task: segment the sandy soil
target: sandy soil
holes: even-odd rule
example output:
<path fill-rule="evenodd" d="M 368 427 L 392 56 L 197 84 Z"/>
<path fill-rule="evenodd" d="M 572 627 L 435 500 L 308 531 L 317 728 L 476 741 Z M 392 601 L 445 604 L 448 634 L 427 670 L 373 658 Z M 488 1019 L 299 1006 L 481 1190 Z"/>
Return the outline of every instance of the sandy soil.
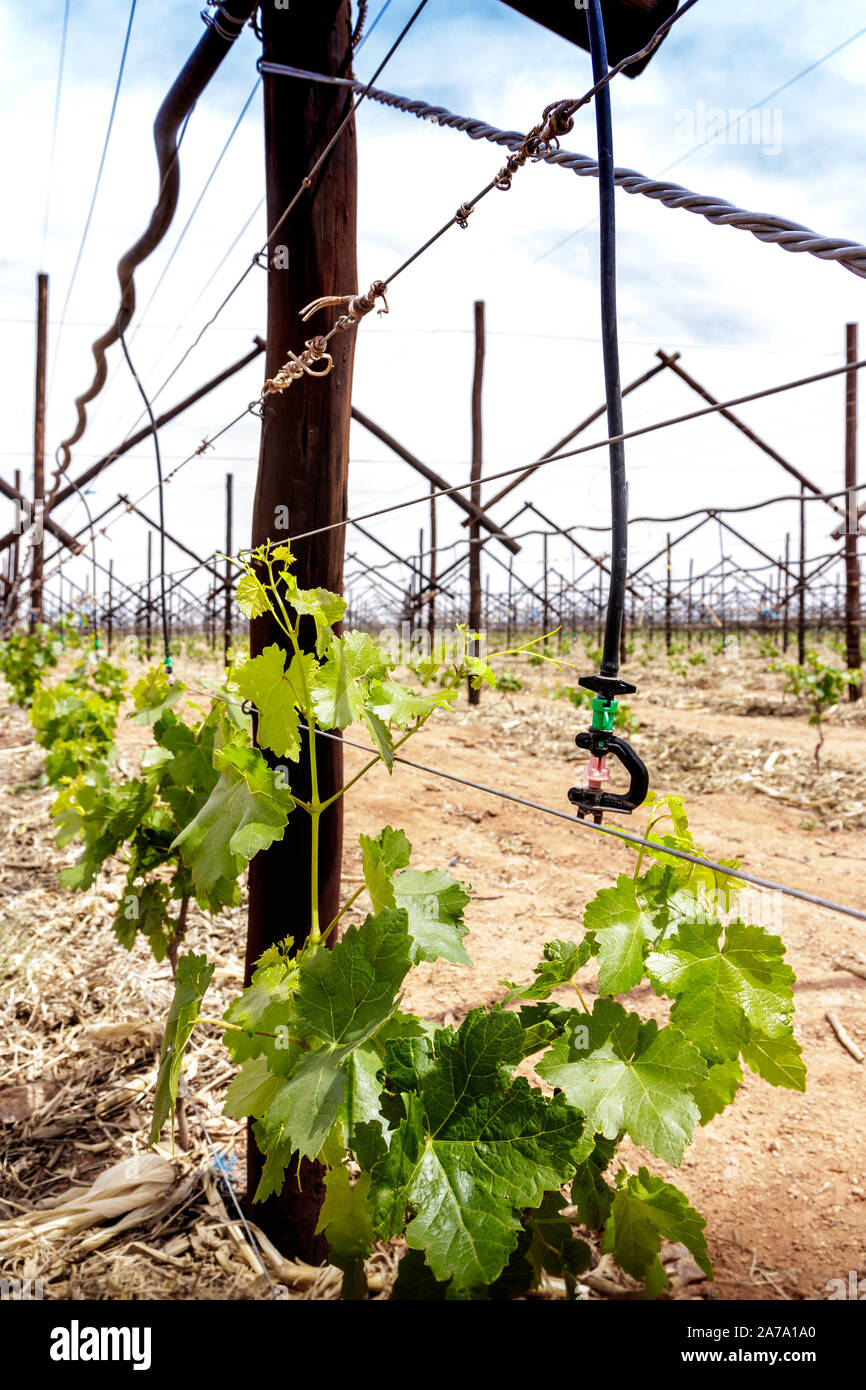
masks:
<path fill-rule="evenodd" d="M 763 924 L 782 934 L 796 977 L 796 1029 L 810 1073 L 806 1095 L 776 1090 L 749 1074 L 734 1106 L 699 1133 L 678 1175 L 637 1150 L 626 1156 L 676 1181 L 706 1218 L 716 1282 L 689 1286 L 689 1295 L 727 1299 L 824 1299 L 828 1280 L 866 1271 L 866 1160 L 862 1144 L 864 1068 L 839 1046 L 824 1016 L 833 1009 L 856 1042 L 866 1049 L 866 981 L 837 964 L 866 964 L 866 923 L 771 894 L 760 902 Z M 47 1116 L 58 1124 L 57 1084 L 67 1087 L 69 1124 L 47 1135 L 45 1102 L 27 1101 L 25 1118 L 0 1125 L 5 1169 L 15 1173 L 20 1207 L 91 1178 L 101 1165 L 144 1148 L 155 1035 L 142 989 L 158 1013 L 168 994 L 167 974 L 140 950 L 119 952 L 107 927 L 121 875 L 109 875 L 96 893 L 74 899 L 54 889 L 55 866 L 72 856 L 53 852 L 45 824 L 52 793 L 32 788 L 40 759 L 21 713 L 8 710 L 0 723 L 0 769 L 7 818 L 0 884 L 6 906 L 0 962 L 12 961 L 0 1002 L 20 1020 L 8 1083 L 54 1083 Z M 642 686 L 631 707 L 642 723 L 632 740 L 650 765 L 655 790 L 685 790 L 696 840 L 713 856 L 737 854 L 747 871 L 862 908 L 866 732 L 862 712 L 843 709 L 831 718 L 819 776 L 811 759 L 815 738 L 804 711 L 785 701 L 784 718 L 745 710 L 783 707 L 780 679 L 756 658 L 725 669 L 710 659 L 695 681 L 684 681 L 658 656 L 626 672 Z M 417 867 L 449 866 L 474 889 L 467 917 L 473 971 L 438 963 L 416 969 L 406 1004 L 426 1017 L 457 1022 L 469 1008 L 501 998 L 503 979 L 527 979 L 546 939 L 579 934 L 583 907 L 596 891 L 634 863 L 630 849 L 573 824 L 403 766 L 391 777 L 379 769 L 347 796 L 344 875 L 351 890 L 361 870 L 356 836 L 390 823 L 406 828 Z M 515 665 L 526 686 L 516 694 L 484 693 L 481 705 L 432 722 L 405 750 L 412 760 L 564 810 L 576 767 L 573 733 L 586 724 L 585 714 L 549 693 L 577 675 L 530 667 L 521 658 Z M 133 1296 L 260 1296 L 263 1284 L 226 1234 L 231 1224 L 210 1180 L 171 1228 L 174 1254 L 147 1263 L 150 1293 L 135 1283 L 129 1237 L 112 1245 L 112 1277 Z M 194 1048 L 194 1090 L 216 1142 L 242 1168 L 241 1128 L 218 1115 L 229 1071 L 217 1050 Z M 189 940 L 218 959 L 217 995 L 227 1000 L 238 983 L 243 926 L 241 910 L 211 925 L 196 915 Z M 110 1296 L 105 1269 L 88 1256 L 72 1276 L 55 1249 L 51 1277 L 56 1296 Z M 87 1134 L 81 1076 L 98 1095 L 122 1094 L 99 1135 Z M 104 1024 L 125 1020 L 139 1032 L 121 1048 L 92 1030 L 96 1019 Z M 627 1002 L 646 1016 L 664 1017 L 666 1005 L 642 987 Z M 125 725 L 122 757 L 133 766 L 141 732 Z M 164 1252 L 168 1235 L 144 1232 L 149 1251 Z M 200 1146 L 182 1162 L 191 1173 L 205 1152 Z M 355 771 L 364 755 L 349 748 L 346 770 Z M 20 933 L 27 922 L 35 923 L 32 950 Z M 194 685 L 204 668 L 180 672 Z M 592 992 L 593 972 L 588 966 L 581 985 Z"/>

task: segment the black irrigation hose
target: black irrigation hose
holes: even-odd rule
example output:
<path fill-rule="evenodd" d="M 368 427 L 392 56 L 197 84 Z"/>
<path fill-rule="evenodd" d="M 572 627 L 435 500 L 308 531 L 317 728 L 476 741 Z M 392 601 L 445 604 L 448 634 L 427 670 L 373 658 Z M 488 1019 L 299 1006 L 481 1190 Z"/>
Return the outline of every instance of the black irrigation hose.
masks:
<path fill-rule="evenodd" d="M 624 429 L 618 341 L 616 279 L 616 221 L 613 142 L 610 87 L 606 85 L 597 92 L 595 103 L 599 172 L 601 324 L 608 430 L 611 436 L 622 436 Z M 600 675 L 615 678 L 619 670 L 619 648 L 626 593 L 628 549 L 627 488 L 624 442 L 619 438 L 609 446 L 611 505 L 611 549 L 610 580 Z M 594 83 L 599 84 L 608 74 L 608 64 L 601 0 L 589 0 L 588 25 Z"/>

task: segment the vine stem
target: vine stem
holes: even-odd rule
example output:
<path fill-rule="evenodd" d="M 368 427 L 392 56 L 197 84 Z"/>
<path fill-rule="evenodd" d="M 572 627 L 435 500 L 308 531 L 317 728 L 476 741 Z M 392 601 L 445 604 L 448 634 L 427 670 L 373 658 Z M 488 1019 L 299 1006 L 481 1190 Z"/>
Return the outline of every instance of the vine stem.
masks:
<path fill-rule="evenodd" d="M 362 884 L 351 896 L 332 920 L 321 936 L 322 941 L 326 940 L 329 935 L 346 913 L 357 900 L 365 890 L 367 884 Z"/>
<path fill-rule="evenodd" d="M 591 1012 L 588 1007 L 580 989 L 574 980 L 570 980 L 569 982 L 576 993 L 583 1009 L 585 1013 L 589 1015 Z"/>
<path fill-rule="evenodd" d="M 175 932 L 166 953 L 175 983 L 177 982 L 177 967 L 178 949 L 185 935 L 190 896 L 186 894 L 181 901 Z"/>
<path fill-rule="evenodd" d="M 372 758 L 344 785 L 321 805 L 321 810 L 324 811 L 337 801 L 352 787 L 375 766 L 385 760 L 381 754 L 377 754 Z M 399 740 L 393 746 L 394 753 L 405 744 L 424 724 L 418 724 L 411 729 Z"/>
<path fill-rule="evenodd" d="M 315 730 L 315 715 L 298 637 L 300 617 L 294 625 L 289 618 L 275 578 L 273 561 L 268 557 L 267 564 L 271 591 L 279 607 L 284 621 L 281 625 L 289 638 L 298 660 L 299 677 L 302 688 L 302 711 L 306 720 L 308 739 L 311 793 L 309 805 L 305 807 L 310 817 L 311 827 L 310 882 L 311 923 L 308 939 L 315 946 L 322 940 L 319 913 L 319 855 L 320 821 L 324 807 L 319 796 L 317 757 Z"/>

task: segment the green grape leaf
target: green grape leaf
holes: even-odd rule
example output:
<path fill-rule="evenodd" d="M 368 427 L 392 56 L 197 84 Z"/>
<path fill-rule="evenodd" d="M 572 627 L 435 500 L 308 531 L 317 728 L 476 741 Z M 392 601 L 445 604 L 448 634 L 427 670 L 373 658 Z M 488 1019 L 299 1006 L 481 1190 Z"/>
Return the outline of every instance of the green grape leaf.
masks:
<path fill-rule="evenodd" d="M 462 939 L 469 933 L 463 921 L 463 910 L 471 899 L 464 885 L 452 877 L 446 870 L 436 869 L 424 871 L 407 868 L 394 877 L 393 886 L 397 908 L 407 911 L 409 932 L 413 943 L 412 962 L 431 961 L 441 958 L 454 964 L 471 965 L 471 960 L 462 944 Z"/>
<path fill-rule="evenodd" d="M 183 862 L 190 868 L 196 889 L 209 889 L 220 878 L 236 879 L 249 860 L 282 836 L 294 803 L 288 791 L 277 784 L 273 772 L 257 749 L 230 745 L 214 752 L 214 765 L 220 777 L 197 816 L 175 838 L 172 848 L 182 847 Z"/>
<path fill-rule="evenodd" d="M 444 870 L 419 871 L 407 868 L 412 847 L 403 831 L 387 826 L 375 839 L 360 835 L 365 883 L 375 911 L 395 907 L 406 911 L 412 944 L 412 964 L 443 958 L 455 964 L 472 964 L 461 942 L 468 930 L 463 923 L 463 910 L 470 899 L 465 887 Z"/>
<path fill-rule="evenodd" d="M 457 690 L 446 689 L 427 695 L 420 695 L 406 689 L 393 680 L 371 683 L 368 707 L 384 724 L 393 723 L 402 728 L 419 720 L 423 722 L 437 709 L 450 705 L 456 698 Z"/>
<path fill-rule="evenodd" d="M 368 708 L 364 709 L 364 720 L 375 748 L 381 757 L 389 773 L 393 772 L 394 758 L 394 746 L 393 739 L 386 725 L 379 716 Z"/>
<path fill-rule="evenodd" d="M 645 803 L 655 810 L 665 806 L 673 824 L 673 833 L 660 834 L 656 829 L 649 829 L 646 836 L 658 849 L 649 850 L 642 846 L 641 855 L 649 854 L 661 865 L 669 868 L 679 886 L 697 890 L 702 888 L 720 895 L 725 902 L 730 894 L 736 892 L 736 870 L 739 866 L 738 859 L 722 859 L 715 861 L 732 870 L 729 874 L 663 854 L 664 848 L 673 848 L 703 858 L 709 857 L 696 844 L 690 830 L 682 796 L 671 793 L 662 797 L 650 795 Z"/>
<path fill-rule="evenodd" d="M 134 780 L 121 784 L 88 780 L 85 776 L 55 802 L 61 820 L 62 832 L 66 838 L 77 821 L 76 833 L 84 839 L 84 851 L 76 864 L 60 872 L 59 879 L 62 886 L 77 889 L 89 887 L 106 859 L 115 854 L 119 848 L 133 833 L 152 807 L 154 794 L 153 787 L 144 781 Z"/>
<path fill-rule="evenodd" d="M 575 1238 L 571 1224 L 561 1215 L 567 1204 L 560 1191 L 546 1193 L 539 1208 L 526 1216 L 530 1238 L 525 1256 L 534 1273 L 533 1287 L 538 1287 L 543 1274 L 564 1279 L 567 1292 L 573 1293 L 578 1276 L 590 1266 L 592 1255 L 589 1245 L 583 1240 Z"/>
<path fill-rule="evenodd" d="M 327 658 L 317 667 L 312 695 L 318 724 L 324 729 L 345 728 L 360 721 L 365 716 L 365 701 L 368 694 L 370 681 L 382 679 L 388 667 L 369 635 L 361 632 L 350 632 L 344 638 L 333 637 Z"/>
<path fill-rule="evenodd" d="M 235 1026 L 226 1029 L 223 1041 L 235 1063 L 241 1064 L 262 1055 L 266 1060 L 270 1071 L 276 1075 L 286 1075 L 298 1059 L 299 1049 L 284 1045 L 289 1036 L 293 994 L 298 982 L 298 965 L 277 955 L 274 960 L 267 952 L 255 969 L 251 983 L 229 1006 L 223 1015 L 224 1021 Z"/>
<path fill-rule="evenodd" d="M 396 904 L 392 880 L 395 871 L 408 865 L 411 852 L 411 845 L 403 831 L 387 826 L 375 838 L 364 835 L 359 836 L 365 885 L 370 896 L 375 914 L 385 908 L 394 908 Z"/>
<path fill-rule="evenodd" d="M 389 1096 L 383 1093 L 380 1076 L 388 1041 L 423 1036 L 430 1027 L 411 1015 L 401 1013 L 398 1009 L 378 1031 L 373 1039 L 353 1049 L 344 1064 L 346 1079 L 344 1102 L 340 1112 L 340 1119 L 346 1135 L 346 1144 L 364 1170 L 371 1170 L 376 1159 L 385 1152 L 390 1141 Z"/>
<path fill-rule="evenodd" d="M 595 1146 L 587 1158 L 578 1165 L 571 1187 L 572 1202 L 577 1206 L 582 1223 L 590 1229 L 598 1230 L 603 1227 L 608 1218 L 616 1190 L 606 1182 L 603 1175 L 612 1161 L 617 1147 L 617 1141 L 597 1136 Z"/>
<path fill-rule="evenodd" d="M 285 577 L 287 603 L 301 616 L 311 616 L 314 620 L 316 628 L 316 652 L 320 657 L 328 650 L 333 639 L 333 625 L 341 620 L 345 611 L 346 603 L 342 597 L 323 588 L 299 589 L 295 577 L 288 573 Z"/>
<path fill-rule="evenodd" d="M 329 1168 L 324 1178 L 326 1193 L 316 1229 L 317 1234 L 323 1232 L 329 1244 L 331 1261 L 342 1268 L 346 1262 L 365 1258 L 370 1252 L 374 1238 L 373 1220 L 368 1201 L 370 1178 L 369 1173 L 361 1173 L 353 1184 L 344 1165 Z"/>
<path fill-rule="evenodd" d="M 178 959 L 175 992 L 170 1008 L 162 1041 L 154 1100 L 154 1112 L 149 1138 L 150 1145 L 158 1142 L 167 1119 L 171 1116 L 173 1121 L 184 1053 L 199 1015 L 201 1004 L 216 966 L 208 962 L 206 957 L 188 953 Z"/>
<path fill-rule="evenodd" d="M 178 702 L 186 691 L 186 685 L 180 680 L 171 684 L 166 673 L 159 668 L 151 668 L 133 687 L 131 693 L 135 709 L 127 718 L 138 724 L 146 726 L 156 723 L 164 713 Z"/>
<path fill-rule="evenodd" d="M 279 1078 L 270 1071 L 267 1058 L 261 1054 L 244 1062 L 241 1068 L 228 1087 L 222 1114 L 237 1119 L 253 1116 L 258 1118 L 265 1114 L 273 1101 L 280 1083 Z"/>
<path fill-rule="evenodd" d="M 724 930 L 724 944 L 718 945 L 722 927 L 717 921 L 682 923 L 675 934 L 664 940 L 647 958 L 646 969 L 656 991 L 676 997 L 670 1018 L 699 1048 L 708 1061 L 733 1060 L 748 1042 L 753 1028 L 771 1038 L 790 1035 L 795 973 L 782 961 L 786 951 L 781 940 L 759 927 L 733 920 Z"/>
<path fill-rule="evenodd" d="M 522 1056 L 527 1057 L 547 1047 L 555 1038 L 560 1035 L 572 1020 L 572 1011 L 550 1002 L 541 1002 L 534 1004 L 521 1006 L 516 1015 L 523 1029 Z"/>
<path fill-rule="evenodd" d="M 802 1058 L 802 1049 L 792 1036 L 769 1038 L 753 1031 L 750 1041 L 742 1050 L 743 1060 L 750 1069 L 772 1085 L 802 1092 L 806 1090 L 806 1068 Z"/>
<path fill-rule="evenodd" d="M 567 1298 L 573 1297 L 578 1277 L 591 1263 L 591 1251 L 585 1241 L 575 1238 L 571 1221 L 563 1215 L 566 1204 L 561 1192 L 546 1192 L 539 1208 L 524 1213 L 523 1226 L 518 1235 L 517 1242 L 501 1275 L 485 1290 L 479 1290 L 477 1297 L 486 1297 L 492 1301 L 512 1301 L 539 1287 L 545 1274 L 564 1281 Z M 445 1298 L 453 1297 L 451 1286 L 434 1286 L 446 1289 Z"/>
<path fill-rule="evenodd" d="M 318 1154 L 344 1100 L 346 1077 L 344 1064 L 354 1050 L 374 1036 L 391 1017 L 397 1005 L 398 992 L 410 967 L 410 944 L 404 911 L 387 910 L 367 918 L 360 928 L 351 927 L 331 951 L 320 949 L 303 961 L 293 1001 L 292 1032 L 313 1040 L 315 1050 L 305 1053 L 286 1076 L 262 1120 L 266 1149 L 296 1150 L 313 1159 Z"/>
<path fill-rule="evenodd" d="M 614 1198 L 602 1245 L 603 1252 L 612 1254 L 619 1266 L 635 1278 L 645 1280 L 647 1296 L 658 1296 L 668 1284 L 659 1256 L 662 1238 L 684 1244 L 708 1279 L 713 1277 L 704 1235 L 705 1221 L 689 1204 L 687 1197 L 678 1189 L 651 1174 L 642 1166 L 637 1175 L 629 1175 Z"/>
<path fill-rule="evenodd" d="M 119 943 L 129 950 L 134 943 L 135 936 L 138 931 L 147 938 L 154 958 L 158 962 L 164 960 L 175 935 L 177 923 L 169 914 L 167 908 L 170 891 L 168 885 L 158 881 L 150 881 L 140 887 L 128 886 L 125 896 L 121 898 L 113 928 Z"/>
<path fill-rule="evenodd" d="M 545 944 L 543 951 L 544 959 L 534 967 L 535 978 L 531 984 L 523 987 L 511 984 L 505 1002 L 515 999 L 547 1000 L 553 991 L 569 983 L 580 968 L 591 958 L 591 942 L 585 937 L 581 944 L 555 939 Z"/>
<path fill-rule="evenodd" d="M 272 610 L 271 604 L 266 588 L 254 574 L 246 572 L 240 577 L 235 588 L 235 599 L 239 607 L 248 619 L 255 619 Z"/>
<path fill-rule="evenodd" d="M 389 1084 L 400 1089 L 406 1115 L 392 1135 L 389 1151 L 374 1167 L 371 1194 L 377 1232 L 384 1240 L 404 1229 L 409 1248 L 422 1249 L 437 1281 L 450 1280 L 458 1297 L 496 1279 L 506 1265 L 521 1230 L 520 1212 L 527 1207 L 539 1207 L 546 1191 L 557 1189 L 573 1171 L 583 1130 L 583 1120 L 560 1095 L 550 1101 L 522 1077 L 514 1079 L 509 1074 L 521 1056 L 522 1030 L 517 1016 L 497 1008 L 472 1010 L 457 1032 L 439 1029 L 431 1040 L 401 1041 L 388 1045 L 385 1068 Z"/>
<path fill-rule="evenodd" d="M 194 728 L 176 720 L 163 724 L 162 719 L 153 731 L 160 747 L 148 751 L 152 753 L 172 755 L 166 764 L 155 759 L 152 765 L 159 768 L 161 784 L 171 783 L 175 788 L 181 788 L 194 794 L 210 792 L 217 781 L 217 774 L 213 766 L 213 756 L 216 727 L 209 718 Z"/>
<path fill-rule="evenodd" d="M 279 1163 L 283 1169 L 289 1156 L 296 1151 L 310 1158 L 317 1157 L 337 1116 L 344 1097 L 345 1075 L 339 1064 L 342 1059 L 340 1054 L 328 1048 L 319 1048 L 302 1056 L 288 1076 L 280 1081 L 273 1099 L 261 1119 L 262 1140 L 259 1145 L 269 1154 L 277 1152 L 288 1156 Z M 253 1200 L 262 1201 L 268 1192 L 261 1183 Z"/>
<path fill-rule="evenodd" d="M 706 1066 L 698 1050 L 674 1027 L 659 1028 L 653 1019 L 643 1024 L 639 1016 L 608 999 L 598 998 L 591 1014 L 556 1041 L 537 1067 L 539 1074 L 554 1087 L 561 1087 L 568 1101 L 587 1116 L 587 1134 L 600 1134 L 611 1140 L 625 1130 L 634 1141 L 673 1166 L 679 1166 L 685 1148 L 691 1141 L 699 1112 L 689 1092 L 707 1076 Z"/>
<path fill-rule="evenodd" d="M 742 1073 L 738 1059 L 733 1059 L 713 1064 L 709 1069 L 707 1079 L 696 1086 L 692 1092 L 700 1111 L 700 1124 L 704 1125 L 721 1112 L 732 1102 L 742 1081 Z"/>
<path fill-rule="evenodd" d="M 634 880 L 626 875 L 619 875 L 614 887 L 600 890 L 586 908 L 584 916 L 584 928 L 593 934 L 598 947 L 599 969 L 599 992 L 604 995 L 613 995 L 627 992 L 640 982 L 644 972 L 644 955 L 647 944 L 655 941 L 660 927 L 638 899 Z"/>
<path fill-rule="evenodd" d="M 302 965 L 295 1003 L 297 1026 L 342 1054 L 373 1036 L 392 1014 L 397 1004 L 398 993 L 411 964 L 406 913 L 401 911 L 386 910 L 367 918 L 360 928 L 351 926 L 331 951 L 319 950 Z"/>
<path fill-rule="evenodd" d="M 232 672 L 232 683 L 242 698 L 251 701 L 258 711 L 257 740 L 259 746 L 268 748 L 278 756 L 297 760 L 300 752 L 299 707 L 303 702 L 317 664 L 312 654 L 293 655 L 286 671 L 286 652 L 276 642 Z"/>
<path fill-rule="evenodd" d="M 383 1065 L 383 1059 L 374 1043 L 370 1042 L 359 1046 L 352 1051 L 344 1063 L 345 1081 L 344 1099 L 340 1112 L 346 1135 L 346 1144 L 364 1170 L 371 1170 L 376 1159 L 384 1153 L 387 1147 L 387 1122 L 381 1107 L 381 1086 L 377 1076 Z"/>

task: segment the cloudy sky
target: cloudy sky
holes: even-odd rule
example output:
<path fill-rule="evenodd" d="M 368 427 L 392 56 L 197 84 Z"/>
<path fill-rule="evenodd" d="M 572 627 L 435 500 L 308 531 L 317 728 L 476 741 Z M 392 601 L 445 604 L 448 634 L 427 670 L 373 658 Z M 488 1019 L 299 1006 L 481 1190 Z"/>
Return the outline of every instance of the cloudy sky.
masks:
<path fill-rule="evenodd" d="M 138 0 L 121 91 L 98 196 L 70 300 L 63 313 L 96 179 L 129 15 L 127 2 L 72 0 L 55 150 L 50 158 L 64 0 L 18 6 L 0 5 L 4 183 L 0 332 L 5 403 L 1 472 L 32 471 L 35 274 L 43 268 L 51 277 L 47 442 L 49 458 L 74 421 L 72 401 L 91 379 L 90 343 L 113 318 L 117 303 L 116 260 L 146 226 L 157 188 L 150 126 L 161 99 L 202 31 L 198 0 Z M 485 468 L 489 472 L 534 459 L 603 401 L 597 278 L 597 181 L 543 165 L 524 168 L 509 194 L 492 193 L 464 232 L 454 229 L 394 286 L 388 318 L 368 318 L 359 331 L 354 393 L 356 404 L 456 483 L 468 477 L 473 300 L 486 301 Z M 862 91 L 866 70 L 866 18 L 860 0 L 699 0 L 639 79 L 613 82 L 616 163 L 752 209 L 781 214 L 828 235 L 866 242 Z M 617 195 L 622 372 L 625 383 L 653 366 L 655 349 L 680 350 L 684 366 L 721 399 L 836 366 L 843 359 L 845 322 L 862 320 L 866 282 L 830 263 L 762 244 L 749 235 L 620 191 Z M 130 348 L 148 390 L 156 391 L 264 239 L 261 97 L 255 69 L 259 46 L 248 28 L 198 103 L 182 145 L 180 204 L 168 237 L 136 275 L 139 306 Z M 590 86 L 589 57 L 495 0 L 431 0 L 378 84 L 511 129 L 528 129 L 546 104 Z M 413 250 L 500 167 L 501 151 L 379 107 L 360 111 L 359 271 L 362 288 Z M 796 490 L 793 481 L 721 419 L 712 418 L 645 437 L 627 448 L 632 515 L 666 515 L 702 506 L 741 504 Z M 222 547 L 224 474 L 235 474 L 237 541 L 247 541 L 257 458 L 257 424 L 250 416 L 182 470 L 166 491 L 167 524 L 201 555 Z M 839 488 L 843 480 L 844 387 L 842 378 L 742 408 L 742 417 L 821 487 Z M 602 451 L 548 466 L 496 510 L 501 521 L 529 499 L 564 525 L 600 525 L 607 520 L 606 456 Z M 158 400 L 163 409 L 248 350 L 253 334 L 265 332 L 265 277 L 252 273 Z M 350 515 L 422 493 L 425 484 L 357 426 L 352 437 Z M 167 471 L 236 415 L 261 389 L 260 361 L 169 427 L 161 435 Z M 124 438 L 139 420 L 140 403 L 118 348 L 111 349 L 109 382 L 73 455 L 76 472 Z M 626 401 L 627 428 L 700 406 L 686 386 L 665 373 Z M 98 557 L 131 584 L 144 574 L 146 527 L 126 516 L 99 538 Z M 138 497 L 154 483 L 153 451 L 146 444 L 100 476 L 87 498 L 99 512 L 122 490 Z M 783 504 L 735 523 L 774 556 L 796 540 L 797 507 Z M 355 60 L 358 77 L 369 77 L 414 8 L 414 0 L 392 0 Z M 377 520 L 375 532 L 404 555 L 416 549 L 426 506 Z M 678 551 L 677 576 L 718 563 L 719 530 L 707 527 Z M 809 507 L 809 555 L 824 554 L 835 519 L 821 503 Z M 634 563 L 658 550 L 668 527 L 651 523 L 632 528 Z M 565 146 L 595 155 L 593 112 L 584 107 Z M 541 575 L 541 541 L 528 536 L 516 565 L 530 583 Z M 250 94 L 244 117 L 179 247 L 177 241 Z M 456 508 L 442 502 L 441 544 L 463 537 Z M 572 576 L 572 549 L 563 540 L 550 547 L 550 567 Z M 86 521 L 82 502 L 73 498 L 59 515 L 74 530 Z M 724 551 L 749 567 L 763 562 L 731 538 Z M 372 562 L 375 548 L 350 534 L 349 549 Z M 576 533 L 596 551 L 607 548 L 603 533 Z M 85 584 L 87 565 L 80 559 L 65 572 Z M 169 547 L 170 571 L 188 563 Z M 736 112 L 755 107 L 747 125 Z"/>

